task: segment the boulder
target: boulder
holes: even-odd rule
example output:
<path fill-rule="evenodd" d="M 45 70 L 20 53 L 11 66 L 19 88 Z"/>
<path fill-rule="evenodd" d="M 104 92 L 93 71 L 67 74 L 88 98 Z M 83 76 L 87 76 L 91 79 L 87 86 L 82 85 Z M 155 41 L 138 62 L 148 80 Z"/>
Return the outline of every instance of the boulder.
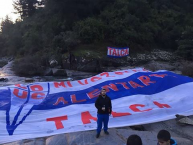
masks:
<path fill-rule="evenodd" d="M 34 79 L 32 78 L 25 78 L 25 82 L 28 83 L 34 82 Z"/>
<path fill-rule="evenodd" d="M 47 68 L 44 72 L 44 76 L 52 76 L 53 74 L 52 69 L 51 68 Z"/>
<path fill-rule="evenodd" d="M 99 61 L 95 59 L 87 61 L 84 61 L 80 63 L 78 63 L 77 69 L 78 71 L 89 72 L 101 72 L 101 67 Z"/>
<path fill-rule="evenodd" d="M 58 62 L 54 59 L 53 59 L 49 61 L 51 67 L 54 67 L 58 65 Z"/>
<path fill-rule="evenodd" d="M 143 125 L 137 125 L 135 126 L 130 126 L 131 129 L 141 131 L 145 131 L 145 129 Z"/>
<path fill-rule="evenodd" d="M 0 78 L 0 82 L 8 82 L 8 78 Z"/>
<path fill-rule="evenodd" d="M 193 120 L 186 116 L 180 115 L 177 114 L 176 117 L 177 117 L 176 120 L 178 124 L 183 125 L 193 125 Z"/>
<path fill-rule="evenodd" d="M 65 136 L 65 134 L 59 134 L 61 135 L 57 135 L 49 137 L 46 139 L 46 145 L 67 145 L 68 144 L 67 139 Z"/>
<path fill-rule="evenodd" d="M 67 74 L 65 70 L 63 69 L 58 69 L 54 68 L 53 70 L 52 68 L 53 75 L 56 76 L 67 76 Z"/>

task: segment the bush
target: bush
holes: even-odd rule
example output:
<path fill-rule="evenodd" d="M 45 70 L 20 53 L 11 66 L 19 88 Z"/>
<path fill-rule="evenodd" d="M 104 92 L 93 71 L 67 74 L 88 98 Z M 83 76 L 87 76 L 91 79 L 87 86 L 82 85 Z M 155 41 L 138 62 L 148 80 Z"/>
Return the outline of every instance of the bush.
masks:
<path fill-rule="evenodd" d="M 181 71 L 183 75 L 191 77 L 193 77 L 193 63 L 188 62 L 190 63 L 186 62 L 184 65 L 183 63 L 183 67 Z"/>
<path fill-rule="evenodd" d="M 75 27 L 76 28 L 74 28 L 82 42 L 87 43 L 93 43 L 95 40 L 96 42 L 104 40 L 104 35 L 105 27 L 104 23 L 101 20 L 93 18 L 89 18 L 83 21 L 78 22 Z"/>
<path fill-rule="evenodd" d="M 7 61 L 0 61 L 0 68 L 6 65 L 7 63 Z"/>
<path fill-rule="evenodd" d="M 30 76 L 39 75 L 43 75 L 44 69 L 44 67 L 42 66 L 40 57 L 37 55 L 33 56 L 28 56 L 15 61 L 13 66 L 12 68 L 15 73 L 20 76 Z"/>

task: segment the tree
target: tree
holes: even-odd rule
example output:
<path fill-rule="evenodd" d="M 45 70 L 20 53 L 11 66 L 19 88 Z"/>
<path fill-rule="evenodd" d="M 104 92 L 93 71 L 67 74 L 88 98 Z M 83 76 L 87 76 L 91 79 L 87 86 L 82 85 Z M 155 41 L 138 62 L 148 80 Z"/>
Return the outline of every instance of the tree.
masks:
<path fill-rule="evenodd" d="M 188 26 L 182 33 L 180 40 L 178 40 L 178 46 L 177 53 L 184 58 L 188 60 L 193 60 L 193 28 L 192 26 Z"/>
<path fill-rule="evenodd" d="M 15 13 L 19 13 L 21 17 L 21 19 L 25 19 L 24 18 L 32 16 L 35 12 L 37 8 L 43 6 L 45 2 L 45 0 L 17 0 L 15 1 L 14 1 L 13 5 L 15 10 L 18 11 Z"/>
<path fill-rule="evenodd" d="M 5 19 L 2 20 L 1 24 L 0 29 L 3 35 L 4 34 L 8 34 L 10 31 L 13 25 L 13 23 L 9 17 L 7 16 L 6 15 Z"/>

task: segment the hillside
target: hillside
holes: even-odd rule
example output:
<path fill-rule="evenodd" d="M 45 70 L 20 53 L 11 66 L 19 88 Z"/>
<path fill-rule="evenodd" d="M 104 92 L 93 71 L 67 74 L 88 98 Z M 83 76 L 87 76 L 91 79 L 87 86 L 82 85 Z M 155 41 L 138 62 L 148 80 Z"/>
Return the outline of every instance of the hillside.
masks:
<path fill-rule="evenodd" d="M 13 56 L 17 58 L 21 58 L 28 55 L 41 58 L 41 61 L 46 60 L 54 55 L 61 57 L 68 52 L 76 50 L 81 53 L 88 49 L 93 49 L 97 51 L 106 50 L 106 46 L 126 47 L 130 47 L 131 52 L 134 53 L 142 52 L 160 48 L 177 53 L 185 59 L 192 60 L 193 52 L 193 45 L 192 41 L 193 33 L 193 1 L 189 0 L 182 1 L 180 0 L 165 1 L 161 0 L 156 1 L 150 0 L 95 0 L 94 2 L 90 0 L 38 0 L 40 1 L 32 0 L 16 0 L 15 5 L 16 12 L 20 14 L 22 17 L 13 23 L 8 17 L 1 22 L 0 43 L 1 48 L 0 51 L 0 56 Z"/>

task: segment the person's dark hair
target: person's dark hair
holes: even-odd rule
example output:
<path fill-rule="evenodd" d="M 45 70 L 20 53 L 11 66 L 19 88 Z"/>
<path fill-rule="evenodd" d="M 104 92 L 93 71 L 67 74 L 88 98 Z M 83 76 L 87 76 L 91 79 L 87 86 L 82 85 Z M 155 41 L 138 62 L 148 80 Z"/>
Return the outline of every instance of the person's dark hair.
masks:
<path fill-rule="evenodd" d="M 128 137 L 127 141 L 127 145 L 142 145 L 142 141 L 140 137 L 137 135 L 132 135 Z"/>
<path fill-rule="evenodd" d="M 163 140 L 163 141 L 167 141 L 171 139 L 171 137 L 170 133 L 166 130 L 160 130 L 158 134 L 157 133 L 157 138 Z"/>
<path fill-rule="evenodd" d="M 106 91 L 106 89 L 104 88 L 101 89 Z"/>

